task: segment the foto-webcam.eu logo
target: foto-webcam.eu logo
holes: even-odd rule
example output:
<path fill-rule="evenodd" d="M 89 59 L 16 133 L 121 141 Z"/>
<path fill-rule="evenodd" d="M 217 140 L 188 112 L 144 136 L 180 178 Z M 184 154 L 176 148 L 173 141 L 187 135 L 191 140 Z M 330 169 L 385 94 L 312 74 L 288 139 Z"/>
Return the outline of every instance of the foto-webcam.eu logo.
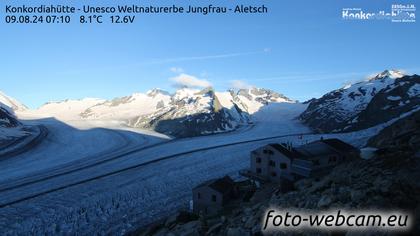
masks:
<path fill-rule="evenodd" d="M 367 20 L 388 20 L 392 22 L 401 23 L 414 23 L 416 15 L 416 8 L 414 4 L 393 4 L 389 10 L 380 9 L 375 11 L 370 10 L 366 10 L 362 8 L 342 8 L 342 19 L 347 20 L 358 20 L 362 21 Z"/>

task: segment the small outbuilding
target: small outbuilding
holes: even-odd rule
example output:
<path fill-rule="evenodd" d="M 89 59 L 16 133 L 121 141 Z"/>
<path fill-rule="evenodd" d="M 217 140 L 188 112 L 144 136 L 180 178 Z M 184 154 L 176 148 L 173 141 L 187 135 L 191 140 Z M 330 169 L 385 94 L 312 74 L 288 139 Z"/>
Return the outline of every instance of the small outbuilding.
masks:
<path fill-rule="evenodd" d="M 205 182 L 193 188 L 193 212 L 197 214 L 212 215 L 216 214 L 230 201 L 235 197 L 237 191 L 236 188 L 235 183 L 229 176 L 225 176 L 225 177 L 217 179 L 213 179 Z"/>

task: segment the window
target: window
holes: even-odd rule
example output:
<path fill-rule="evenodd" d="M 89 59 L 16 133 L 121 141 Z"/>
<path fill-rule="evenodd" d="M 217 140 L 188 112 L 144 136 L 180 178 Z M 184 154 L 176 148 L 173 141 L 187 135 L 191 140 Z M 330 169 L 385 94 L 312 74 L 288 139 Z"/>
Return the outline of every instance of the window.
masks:
<path fill-rule="evenodd" d="M 272 172 L 271 174 L 274 178 L 275 176 L 276 178 L 277 174 L 276 172 Z"/>
<path fill-rule="evenodd" d="M 269 162 L 269 166 L 275 167 L 273 166 L 275 166 L 275 162 L 271 160 Z"/>
<path fill-rule="evenodd" d="M 287 164 L 285 163 L 280 163 L 280 169 L 287 169 Z"/>
<path fill-rule="evenodd" d="M 200 199 L 201 199 L 201 194 L 199 193 L 197 193 L 197 198 Z"/>
<path fill-rule="evenodd" d="M 261 163 L 261 158 L 259 157 L 256 158 L 256 163 Z"/>
<path fill-rule="evenodd" d="M 268 150 L 263 150 L 263 153 L 266 154 L 268 153 Z"/>
<path fill-rule="evenodd" d="M 217 201 L 216 195 L 212 195 L 212 201 L 215 202 L 216 202 L 216 199 Z"/>
<path fill-rule="evenodd" d="M 261 168 L 257 168 L 256 171 L 259 175 L 262 171 Z"/>

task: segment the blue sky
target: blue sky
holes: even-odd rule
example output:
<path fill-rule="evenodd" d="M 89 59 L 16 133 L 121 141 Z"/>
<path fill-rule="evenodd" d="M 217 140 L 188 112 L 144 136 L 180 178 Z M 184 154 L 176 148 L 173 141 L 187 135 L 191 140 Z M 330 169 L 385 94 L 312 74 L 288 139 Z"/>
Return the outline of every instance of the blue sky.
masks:
<path fill-rule="evenodd" d="M 143 92 L 156 87 L 174 92 L 173 78 L 183 74 L 209 82 L 218 90 L 224 90 L 239 84 L 270 88 L 294 99 L 303 100 L 319 96 L 348 82 L 360 80 L 370 74 L 390 68 L 403 69 L 411 73 L 420 73 L 418 55 L 420 51 L 420 30 L 419 23 L 394 23 L 379 20 L 365 21 L 346 21 L 341 19 L 341 9 L 347 7 L 358 7 L 368 10 L 389 10 L 392 3 L 419 3 L 411 1 L 299 1 L 204 1 L 118 1 L 119 4 L 147 3 L 188 5 L 195 2 L 204 6 L 208 4 L 233 6 L 237 3 L 258 5 L 264 3 L 269 9 L 269 13 L 261 15 L 137 15 L 136 23 L 131 25 L 82 25 L 75 23 L 68 25 L 8 25 L 4 23 L 4 6 L 8 3 L 20 4 L 26 1 L 1 1 L 0 46 L 1 51 L 0 64 L 0 90 L 33 108 L 37 107 L 50 100 L 74 99 L 86 97 L 110 98 L 128 95 L 134 92 Z M 92 5 L 106 5 L 116 1 L 91 1 L 83 1 Z M 49 0 L 52 4 L 75 2 L 76 6 L 81 7 L 80 1 L 59 1 Z"/>

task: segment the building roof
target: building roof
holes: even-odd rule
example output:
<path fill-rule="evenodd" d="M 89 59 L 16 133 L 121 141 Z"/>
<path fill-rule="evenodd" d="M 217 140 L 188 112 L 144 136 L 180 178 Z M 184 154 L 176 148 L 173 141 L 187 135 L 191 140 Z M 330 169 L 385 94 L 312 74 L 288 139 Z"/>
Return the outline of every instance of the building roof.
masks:
<path fill-rule="evenodd" d="M 296 151 L 301 154 L 300 159 L 312 160 L 322 158 L 328 155 L 335 154 L 347 153 L 349 152 L 358 151 L 358 149 L 338 139 L 334 138 L 330 139 L 319 140 L 306 144 L 296 148 Z"/>
<path fill-rule="evenodd" d="M 333 148 L 341 152 L 348 152 L 355 151 L 359 151 L 358 149 L 353 146 L 338 139 L 335 138 L 331 139 L 326 139 L 321 141 Z"/>
<path fill-rule="evenodd" d="M 318 140 L 319 141 L 312 142 L 301 146 L 295 149 L 301 154 L 299 158 L 308 159 L 316 159 L 323 156 L 329 155 L 333 153 L 337 153 L 337 151 L 333 149 L 328 145 Z"/>
<path fill-rule="evenodd" d="M 284 145 L 276 143 L 266 145 L 273 148 L 287 157 L 291 159 L 298 159 L 313 160 L 321 158 L 324 158 L 329 155 L 334 154 L 340 154 L 350 152 L 358 151 L 358 149 L 347 143 L 335 138 L 330 139 L 317 140 L 307 144 L 302 145 L 296 148 L 288 148 Z"/>
<path fill-rule="evenodd" d="M 222 194 L 231 191 L 234 187 L 234 182 L 229 176 L 225 176 L 225 177 L 217 179 L 213 179 L 205 182 L 195 187 L 194 189 L 201 187 L 206 186 Z"/>
<path fill-rule="evenodd" d="M 290 158 L 297 158 L 299 157 L 299 153 L 296 152 L 294 148 L 289 149 L 282 145 L 280 144 L 275 143 L 267 145 L 272 147 L 281 153 Z"/>

